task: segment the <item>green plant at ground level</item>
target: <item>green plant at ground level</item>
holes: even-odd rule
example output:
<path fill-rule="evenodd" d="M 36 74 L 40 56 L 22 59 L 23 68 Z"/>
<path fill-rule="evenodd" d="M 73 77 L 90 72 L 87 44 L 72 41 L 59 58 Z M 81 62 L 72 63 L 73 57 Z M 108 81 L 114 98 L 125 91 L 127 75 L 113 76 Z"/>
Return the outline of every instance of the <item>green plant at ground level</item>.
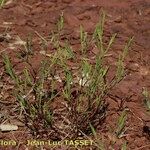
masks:
<path fill-rule="evenodd" d="M 7 0 L 0 0 L 0 8 L 3 7 Z"/>
<path fill-rule="evenodd" d="M 142 93 L 144 97 L 144 103 L 146 107 L 148 110 L 149 112 L 150 110 L 150 94 L 146 88 L 143 88 L 143 92 Z"/>
<path fill-rule="evenodd" d="M 13 67 L 10 60 L 8 55 L 4 54 L 3 56 L 3 60 L 5 67 L 6 73 L 10 75 L 10 76 L 14 81 L 16 79 L 16 75 L 13 69 Z"/>
<path fill-rule="evenodd" d="M 64 16 L 62 11 L 62 14 L 61 14 L 59 19 L 57 23 L 57 27 L 58 33 L 63 29 L 64 25 Z"/>
<path fill-rule="evenodd" d="M 80 36 L 81 50 L 82 54 L 86 54 L 86 52 L 88 44 L 86 43 L 88 43 L 87 38 L 87 32 L 84 31 L 83 26 L 80 26 Z"/>
<path fill-rule="evenodd" d="M 97 140 L 95 142 L 98 149 L 99 150 L 105 150 L 104 144 L 102 142 L 98 137 L 96 131 L 94 127 L 90 124 L 90 127 L 95 139 Z"/>
<path fill-rule="evenodd" d="M 124 142 L 122 146 L 121 150 L 127 150 L 127 142 Z"/>
<path fill-rule="evenodd" d="M 127 118 L 127 110 L 125 109 L 121 114 L 121 115 L 118 120 L 117 127 L 116 131 L 115 132 L 118 138 L 119 137 L 120 138 L 123 134 L 125 131 L 125 126 Z"/>
<path fill-rule="evenodd" d="M 24 68 L 21 75 L 18 78 L 14 69 L 8 56 L 4 55 L 3 60 L 5 67 L 6 72 L 16 84 L 15 94 L 16 98 L 21 105 L 21 109 L 24 113 L 26 123 L 31 130 L 38 135 L 46 132 L 46 133 L 50 130 L 57 133 L 58 139 L 62 139 L 61 133 L 63 129 L 63 136 L 72 137 L 74 138 L 78 136 L 79 132 L 82 131 L 86 134 L 92 131 L 93 134 L 96 135 L 96 127 L 103 122 L 106 116 L 107 106 L 106 100 L 107 95 L 115 85 L 119 83 L 123 78 L 125 74 L 124 67 L 123 63 L 128 50 L 131 44 L 132 38 L 128 41 L 122 53 L 119 57 L 117 65 L 117 70 L 113 77 L 111 81 L 107 79 L 109 71 L 109 67 L 105 63 L 105 56 L 108 52 L 115 39 L 116 35 L 115 33 L 110 39 L 107 46 L 103 43 L 103 39 L 105 14 L 103 14 L 99 23 L 96 27 L 93 37 L 88 36 L 88 33 L 84 31 L 83 27 L 80 27 L 80 39 L 81 49 L 82 53 L 76 55 L 73 51 L 67 40 L 63 45 L 61 40 L 60 42 L 61 31 L 64 25 L 63 15 L 61 15 L 58 24 L 58 33 L 53 33 L 51 38 L 49 41 L 42 38 L 46 43 L 46 44 L 50 43 L 55 51 L 49 55 L 42 61 L 41 66 L 37 72 L 36 77 L 34 77 L 28 68 Z M 120 117 L 117 125 L 117 129 L 116 133 L 118 137 L 122 134 L 125 124 L 127 114 L 125 110 Z M 88 48 L 91 43 L 99 49 L 98 53 L 95 57 L 95 62 L 91 62 L 90 57 L 88 54 Z M 59 106 L 65 108 L 65 112 L 57 114 L 54 113 L 58 112 L 52 107 L 54 103 L 61 99 L 63 106 L 61 106 L 61 101 Z M 32 41 L 29 37 L 26 47 L 26 52 L 32 52 Z M 62 117 L 62 123 L 66 128 L 57 129 L 62 126 L 56 127 L 56 122 L 61 120 L 59 117 Z M 69 63 L 71 62 L 78 66 L 78 70 L 73 70 Z M 104 149 L 103 148 L 100 144 L 100 149 Z M 64 125 L 67 121 L 67 127 Z M 28 64 L 29 63 L 27 58 L 26 60 Z M 53 134 L 48 136 L 53 137 Z M 66 131 L 67 135 L 64 135 Z M 29 64 L 32 66 L 32 63 Z M 37 124 L 39 125 L 37 128 Z"/>

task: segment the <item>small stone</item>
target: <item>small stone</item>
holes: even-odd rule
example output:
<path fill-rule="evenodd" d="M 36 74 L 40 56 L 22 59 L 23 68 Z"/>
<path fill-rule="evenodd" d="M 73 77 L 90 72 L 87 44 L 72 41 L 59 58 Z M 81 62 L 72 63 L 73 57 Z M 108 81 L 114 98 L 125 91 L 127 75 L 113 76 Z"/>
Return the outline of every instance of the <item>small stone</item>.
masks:
<path fill-rule="evenodd" d="M 149 70 L 148 68 L 144 67 L 140 67 L 140 71 L 139 69 L 141 75 L 144 76 L 148 75 L 150 71 Z"/>
<path fill-rule="evenodd" d="M 114 22 L 119 23 L 123 22 L 122 21 L 122 17 L 121 16 L 117 16 L 119 17 L 115 18 Z"/>
<path fill-rule="evenodd" d="M 13 131 L 18 130 L 18 126 L 9 124 L 1 124 L 0 126 L 0 130 L 3 131 Z"/>

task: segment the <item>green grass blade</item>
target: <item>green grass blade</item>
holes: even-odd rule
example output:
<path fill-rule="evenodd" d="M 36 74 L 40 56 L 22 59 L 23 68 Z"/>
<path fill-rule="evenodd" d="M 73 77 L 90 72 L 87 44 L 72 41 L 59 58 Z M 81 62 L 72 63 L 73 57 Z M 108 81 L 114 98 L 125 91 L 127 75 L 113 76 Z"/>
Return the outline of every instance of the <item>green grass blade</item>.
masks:
<path fill-rule="evenodd" d="M 6 2 L 6 0 L 0 0 L 0 8 L 3 7 Z"/>
<path fill-rule="evenodd" d="M 122 146 L 121 150 L 127 150 L 127 142 L 125 141 Z"/>
<path fill-rule="evenodd" d="M 121 137 L 120 136 L 123 132 L 127 118 L 127 110 L 125 109 L 121 114 L 121 115 L 118 120 L 116 133 L 117 137 Z"/>

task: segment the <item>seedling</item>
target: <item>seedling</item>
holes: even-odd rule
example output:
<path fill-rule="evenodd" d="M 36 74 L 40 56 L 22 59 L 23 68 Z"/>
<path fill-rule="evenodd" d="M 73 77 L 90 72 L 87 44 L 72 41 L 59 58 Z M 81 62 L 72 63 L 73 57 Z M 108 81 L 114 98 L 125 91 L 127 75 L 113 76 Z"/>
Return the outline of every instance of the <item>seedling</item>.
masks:
<path fill-rule="evenodd" d="M 87 37 L 87 32 L 84 31 L 83 26 L 80 26 L 80 38 L 81 46 L 81 50 L 82 54 L 86 54 L 87 48 L 87 42 L 88 44 Z"/>
<path fill-rule="evenodd" d="M 12 80 L 14 80 L 17 86 L 19 86 L 20 79 L 19 81 L 19 79 L 15 73 L 14 69 L 13 68 L 13 64 L 12 66 L 11 61 L 8 55 L 6 54 L 5 54 L 1 57 L 3 57 L 3 61 L 5 68 L 6 73 L 10 76 Z"/>
<path fill-rule="evenodd" d="M 98 150 L 105 150 L 104 145 L 100 139 L 99 139 L 95 129 L 91 124 L 89 124 L 92 132 L 94 136 L 94 138 L 97 140 L 95 142 L 97 143 L 96 148 L 97 146 Z"/>
<path fill-rule="evenodd" d="M 125 109 L 121 114 L 121 115 L 118 120 L 116 133 L 117 137 L 120 137 L 118 138 L 122 137 L 122 136 L 125 131 L 125 126 L 127 118 L 127 110 Z"/>
<path fill-rule="evenodd" d="M 95 43 L 98 49 L 99 49 L 99 54 L 100 52 L 102 57 L 103 56 L 105 51 L 104 48 L 103 39 L 104 27 L 105 19 L 106 15 L 104 11 L 103 11 L 99 22 L 96 26 L 93 36 L 93 38 L 95 41 Z"/>
<path fill-rule="evenodd" d="M 63 28 L 64 26 L 64 16 L 62 11 L 62 14 L 61 14 L 59 19 L 57 23 L 57 29 L 59 33 Z"/>
<path fill-rule="evenodd" d="M 30 33 L 29 36 L 27 38 L 25 46 L 26 53 L 30 55 L 33 54 L 33 49 L 32 36 Z"/>
<path fill-rule="evenodd" d="M 6 0 L 0 0 L 0 8 L 2 8 L 6 2 Z"/>
<path fill-rule="evenodd" d="M 72 75 L 72 73 L 68 70 L 66 70 L 65 73 L 65 84 L 67 85 L 65 85 L 63 93 L 66 99 L 69 101 L 71 100 L 71 84 L 73 80 Z"/>
<path fill-rule="evenodd" d="M 144 103 L 148 111 L 150 111 L 150 95 L 147 89 L 145 88 L 143 88 L 143 92 L 142 93 L 144 97 Z"/>
<path fill-rule="evenodd" d="M 125 141 L 122 146 L 121 150 L 127 150 L 127 142 Z"/>

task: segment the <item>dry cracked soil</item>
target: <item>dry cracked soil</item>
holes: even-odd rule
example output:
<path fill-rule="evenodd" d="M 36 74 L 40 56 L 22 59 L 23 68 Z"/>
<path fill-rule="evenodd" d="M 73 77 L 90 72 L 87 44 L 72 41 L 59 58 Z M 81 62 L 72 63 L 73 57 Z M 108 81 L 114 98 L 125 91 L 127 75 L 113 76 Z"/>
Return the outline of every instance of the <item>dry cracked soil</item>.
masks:
<path fill-rule="evenodd" d="M 125 66 L 127 70 L 127 74 L 123 81 L 120 82 L 111 92 L 113 96 L 106 99 L 109 104 L 107 112 L 107 116 L 103 124 L 96 128 L 99 138 L 101 138 L 105 146 L 104 146 L 106 150 L 112 149 L 116 150 L 120 150 L 123 143 L 127 140 L 127 149 L 134 150 L 150 150 L 150 115 L 144 106 L 142 92 L 143 87 L 145 87 L 150 91 L 150 0 L 69 0 L 8 0 L 6 4 L 0 10 L 0 56 L 4 51 L 10 56 L 14 66 L 18 72 L 24 67 L 24 64 L 19 62 L 20 60 L 16 58 L 16 54 L 22 47 L 23 41 L 25 41 L 28 35 L 31 33 L 33 37 L 34 53 L 36 54 L 31 58 L 32 66 L 36 71 L 39 67 L 40 62 L 43 57 L 40 52 L 41 50 L 40 35 L 45 38 L 49 36 L 52 30 L 55 30 L 56 24 L 59 17 L 63 11 L 65 25 L 63 30 L 63 34 L 69 41 L 74 49 L 77 50 L 80 43 L 79 34 L 80 25 L 83 25 L 84 29 L 91 35 L 93 32 L 96 25 L 99 20 L 101 10 L 106 11 L 105 33 L 106 41 L 112 34 L 117 33 L 116 41 L 110 51 L 110 56 L 108 56 L 108 60 L 112 68 L 126 41 L 130 36 L 134 36 L 134 41 L 126 59 Z M 8 132 L 0 132 L 0 137 L 1 143 L 0 148 L 1 150 L 10 149 L 10 150 L 17 149 L 23 150 L 34 149 L 43 149 L 41 148 L 28 147 L 25 143 L 27 139 L 32 139 L 33 137 L 27 127 L 17 119 L 14 112 L 18 109 L 18 105 L 14 97 L 10 94 L 11 84 L 3 94 L 5 100 L 0 100 L 1 118 L 0 117 L 1 123 L 7 121 L 18 125 L 19 127 L 18 131 Z M 126 124 L 126 130 L 124 136 L 118 139 L 114 136 L 113 131 L 115 128 L 117 120 L 121 112 L 120 105 L 124 108 L 128 108 L 129 112 Z M 14 140 L 18 143 L 16 147 L 2 145 L 2 140 L 10 140 Z M 2 74 L 4 70 L 3 68 L 2 57 L 0 57 L 0 74 Z M 93 54 L 97 52 L 94 48 L 90 50 Z M 97 148 L 87 147 L 81 149 L 99 149 Z M 67 149 L 73 149 L 71 148 L 55 148 L 60 150 Z M 50 52 L 50 47 L 46 49 Z M 53 148 L 44 148 L 48 150 Z M 5 83 L 9 81 L 6 80 Z M 121 103 L 123 99 L 123 104 Z"/>

